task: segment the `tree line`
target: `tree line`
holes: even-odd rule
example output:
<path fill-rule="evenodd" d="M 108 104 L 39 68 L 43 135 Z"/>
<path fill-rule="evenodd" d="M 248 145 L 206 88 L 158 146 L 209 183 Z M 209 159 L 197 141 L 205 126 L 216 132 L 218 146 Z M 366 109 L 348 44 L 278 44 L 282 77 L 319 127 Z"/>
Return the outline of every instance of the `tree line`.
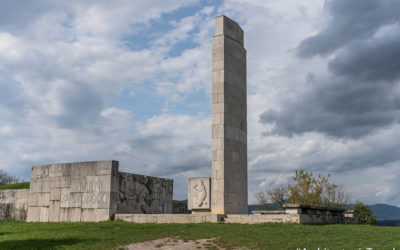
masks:
<path fill-rule="evenodd" d="M 12 176 L 7 173 L 2 169 L 0 169 L 0 185 L 4 185 L 17 183 L 22 182 L 22 180 L 16 177 Z"/>

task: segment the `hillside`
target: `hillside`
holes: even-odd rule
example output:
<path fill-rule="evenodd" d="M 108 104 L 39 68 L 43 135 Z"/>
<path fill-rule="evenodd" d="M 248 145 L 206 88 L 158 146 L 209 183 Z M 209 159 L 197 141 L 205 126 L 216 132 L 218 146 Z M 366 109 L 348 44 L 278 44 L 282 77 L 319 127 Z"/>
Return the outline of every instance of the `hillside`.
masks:
<path fill-rule="evenodd" d="M 376 205 L 371 205 L 369 206 L 371 210 L 376 216 L 378 220 L 400 220 L 400 208 L 398 207 L 386 204 L 374 204 Z"/>

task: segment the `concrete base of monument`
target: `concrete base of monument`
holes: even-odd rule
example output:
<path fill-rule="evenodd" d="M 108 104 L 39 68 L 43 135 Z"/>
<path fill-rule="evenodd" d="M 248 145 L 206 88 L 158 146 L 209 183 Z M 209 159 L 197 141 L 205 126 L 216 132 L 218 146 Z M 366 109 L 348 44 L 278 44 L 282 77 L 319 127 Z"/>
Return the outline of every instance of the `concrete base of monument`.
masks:
<path fill-rule="evenodd" d="M 226 223 L 252 224 L 267 223 L 283 223 L 299 223 L 300 219 L 298 215 L 276 214 L 273 215 L 269 214 L 229 214 L 225 215 L 221 214 L 115 214 L 115 220 L 119 220 L 136 223 L 199 223 L 210 222 L 217 223 L 215 222 Z"/>
<path fill-rule="evenodd" d="M 212 214 L 115 214 L 115 220 L 121 220 L 129 222 L 140 223 L 194 223 L 215 222 L 222 222 L 224 219 L 224 215 Z"/>
<path fill-rule="evenodd" d="M 196 223 L 211 222 L 230 223 L 249 224 L 272 223 L 314 224 L 350 224 L 354 223 L 353 214 L 348 210 L 336 208 L 317 207 L 299 204 L 287 204 L 283 206 L 283 210 L 267 211 L 256 211 L 252 214 L 208 214 L 204 213 L 192 214 L 115 214 L 115 220 L 120 220 L 137 223 Z"/>
<path fill-rule="evenodd" d="M 115 220 L 119 220 L 136 223 L 159 223 L 157 224 L 166 223 L 198 223 L 211 222 L 247 224 L 276 223 L 310 224 L 342 224 L 349 223 L 346 219 L 334 216 L 313 215 L 295 214 L 238 214 L 216 215 L 210 214 L 206 215 L 194 214 L 115 214 Z"/>

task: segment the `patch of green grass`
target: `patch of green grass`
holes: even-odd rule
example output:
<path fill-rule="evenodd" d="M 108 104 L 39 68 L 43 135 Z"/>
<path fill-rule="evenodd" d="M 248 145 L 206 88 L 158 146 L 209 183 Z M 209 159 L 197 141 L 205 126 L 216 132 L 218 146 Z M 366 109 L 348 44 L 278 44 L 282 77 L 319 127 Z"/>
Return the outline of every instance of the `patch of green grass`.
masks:
<path fill-rule="evenodd" d="M 119 221 L 66 223 L 33 223 L 10 221 L 2 221 L 0 225 L 0 249 L 112 249 L 122 245 L 168 237 L 178 237 L 184 240 L 192 240 L 204 238 L 216 238 L 216 242 L 220 247 L 230 248 L 243 246 L 252 249 L 319 249 L 360 249 L 372 248 L 377 249 L 391 249 L 400 247 L 400 228 L 390 227 L 380 227 L 360 225 L 306 225 L 284 224 L 264 224 L 252 225 L 213 223 L 189 224 L 138 224 Z"/>
<path fill-rule="evenodd" d="M 22 182 L 20 183 L 10 184 L 4 185 L 0 185 L 0 190 L 18 189 L 29 189 L 30 187 L 30 182 Z"/>

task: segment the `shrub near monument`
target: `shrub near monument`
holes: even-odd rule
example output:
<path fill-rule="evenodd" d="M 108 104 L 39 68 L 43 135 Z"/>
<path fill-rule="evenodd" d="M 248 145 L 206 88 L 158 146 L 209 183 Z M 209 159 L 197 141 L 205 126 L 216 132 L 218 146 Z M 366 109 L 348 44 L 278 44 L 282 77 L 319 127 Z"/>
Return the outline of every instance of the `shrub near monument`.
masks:
<path fill-rule="evenodd" d="M 355 220 L 357 224 L 363 224 L 376 225 L 376 217 L 371 210 L 370 210 L 368 205 L 358 202 L 357 203 L 354 207 L 354 214 Z"/>

